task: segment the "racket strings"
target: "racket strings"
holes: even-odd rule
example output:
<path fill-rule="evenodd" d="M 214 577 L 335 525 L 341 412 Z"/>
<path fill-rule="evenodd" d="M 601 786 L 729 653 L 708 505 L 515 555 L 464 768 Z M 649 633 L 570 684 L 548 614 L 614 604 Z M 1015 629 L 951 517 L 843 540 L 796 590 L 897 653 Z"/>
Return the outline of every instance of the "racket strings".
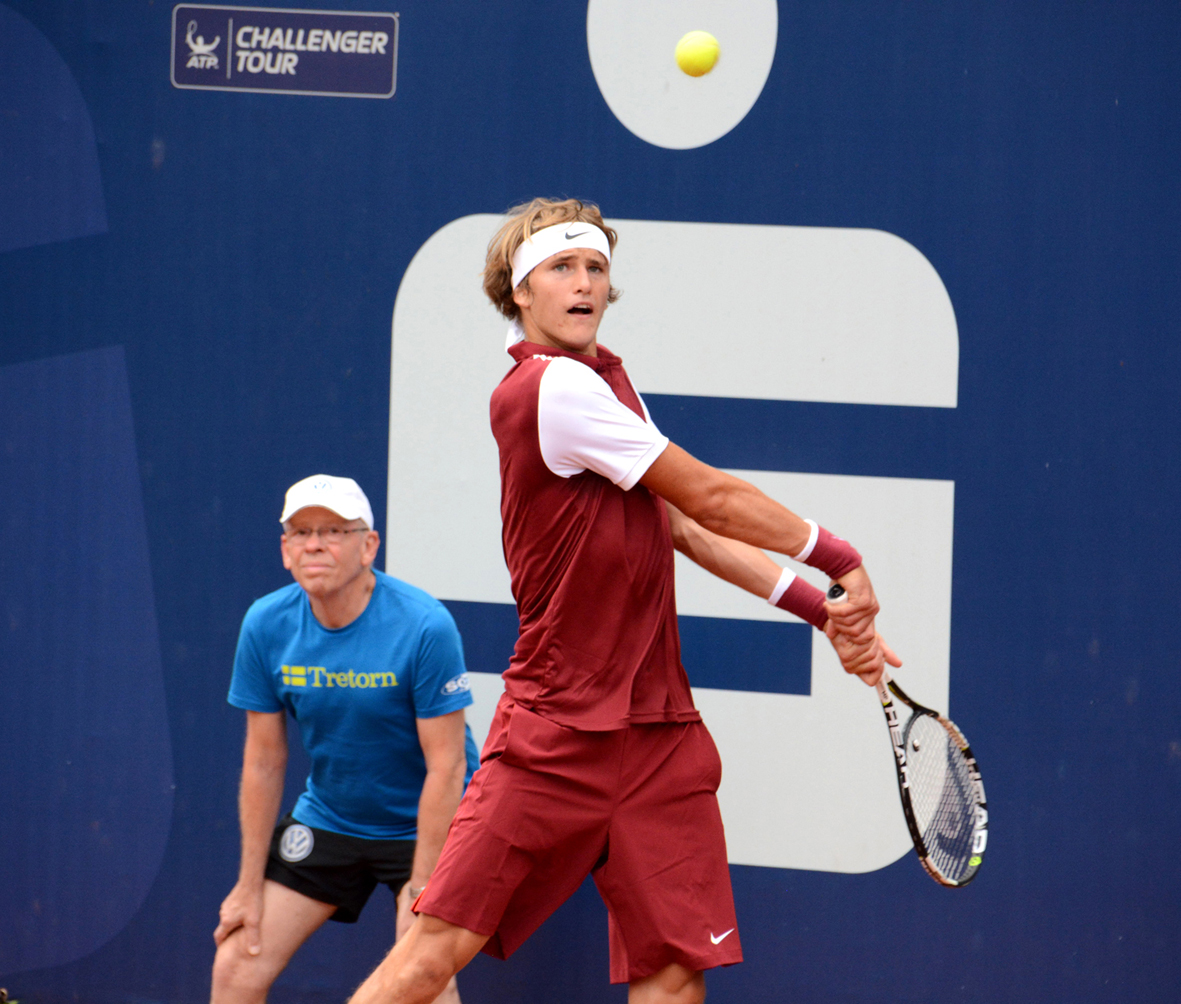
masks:
<path fill-rule="evenodd" d="M 936 719 L 928 715 L 919 715 L 911 722 L 906 732 L 907 757 L 909 762 L 910 797 L 916 822 L 927 850 L 929 863 L 943 876 L 953 881 L 959 881 L 969 872 L 973 849 L 973 838 L 976 815 L 974 791 L 967 763 L 956 740 Z"/>

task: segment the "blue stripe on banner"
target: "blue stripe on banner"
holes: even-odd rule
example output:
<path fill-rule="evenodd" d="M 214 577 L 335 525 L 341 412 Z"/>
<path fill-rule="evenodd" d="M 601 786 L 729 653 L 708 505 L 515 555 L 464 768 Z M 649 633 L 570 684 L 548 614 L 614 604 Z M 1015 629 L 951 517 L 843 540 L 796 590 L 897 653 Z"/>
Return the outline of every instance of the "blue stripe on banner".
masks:
<path fill-rule="evenodd" d="M 960 417 L 956 409 L 842 404 L 647 394 L 643 396 L 657 427 L 674 442 L 707 463 L 722 468 L 954 480 L 957 466 L 954 458 L 962 456 Z"/>
<path fill-rule="evenodd" d="M 442 600 L 454 619 L 462 637 L 466 667 L 468 671 L 500 674 L 507 668 L 518 634 L 518 620 L 516 607 L 512 604 Z"/>
<path fill-rule="evenodd" d="M 756 621 L 690 616 L 678 617 L 683 659 L 692 686 L 731 690 L 808 695 L 810 691 L 812 629 L 809 625 L 791 622 Z M 447 600 L 443 602 L 451 613 L 463 637 L 466 665 L 470 671 L 500 674 L 507 666 L 519 631 L 515 605 Z"/>
<path fill-rule="evenodd" d="M 792 622 L 738 620 L 683 615 L 678 617 L 682 648 L 682 658 L 692 686 L 718 689 L 806 695 L 810 694 L 811 650 L 813 629 L 810 625 Z"/>

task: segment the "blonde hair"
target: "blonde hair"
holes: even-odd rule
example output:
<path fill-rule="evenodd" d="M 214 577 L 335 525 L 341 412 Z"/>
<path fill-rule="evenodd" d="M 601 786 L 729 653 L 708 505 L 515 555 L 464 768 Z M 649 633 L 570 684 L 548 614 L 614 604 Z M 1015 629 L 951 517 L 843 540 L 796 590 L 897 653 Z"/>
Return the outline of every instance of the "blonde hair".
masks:
<path fill-rule="evenodd" d="M 584 222 L 598 227 L 606 235 L 609 247 L 613 254 L 617 239 L 617 232 L 605 224 L 598 206 L 572 198 L 561 200 L 540 197 L 508 209 L 507 219 L 489 243 L 483 277 L 483 289 L 491 302 L 503 316 L 511 320 L 519 315 L 520 310 L 513 298 L 512 273 L 512 259 L 515 252 L 529 236 L 548 226 L 572 222 Z M 620 295 L 620 291 L 611 286 L 607 303 L 614 303 Z M 527 276 L 520 284 L 527 288 Z"/>

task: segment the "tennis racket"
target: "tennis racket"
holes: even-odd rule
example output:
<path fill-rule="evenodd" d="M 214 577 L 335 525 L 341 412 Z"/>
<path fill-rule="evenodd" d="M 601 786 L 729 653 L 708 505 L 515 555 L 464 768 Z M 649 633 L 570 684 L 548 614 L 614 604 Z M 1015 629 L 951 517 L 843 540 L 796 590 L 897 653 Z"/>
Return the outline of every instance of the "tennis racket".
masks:
<path fill-rule="evenodd" d="M 935 881 L 947 887 L 963 887 L 975 877 L 983 861 L 988 835 L 988 814 L 985 793 L 977 763 L 964 735 L 950 720 L 912 700 L 885 671 L 876 686 L 889 731 L 903 812 L 919 861 Z M 843 587 L 834 583 L 826 594 L 831 603 L 839 603 L 845 595 Z"/>

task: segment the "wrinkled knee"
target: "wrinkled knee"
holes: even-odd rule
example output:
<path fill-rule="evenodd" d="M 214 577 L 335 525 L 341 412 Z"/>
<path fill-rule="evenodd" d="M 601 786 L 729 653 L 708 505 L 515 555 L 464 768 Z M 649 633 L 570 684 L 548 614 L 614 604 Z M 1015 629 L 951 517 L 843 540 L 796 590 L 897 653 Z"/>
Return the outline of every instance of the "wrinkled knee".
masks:
<path fill-rule="evenodd" d="M 689 970 L 676 963 L 650 977 L 632 983 L 629 988 L 629 1004 L 703 1004 L 706 997 L 705 979 L 702 973 Z"/>
<path fill-rule="evenodd" d="M 441 992 L 456 973 L 450 961 L 443 953 L 429 951 L 419 952 L 411 962 L 411 975 L 416 983 L 423 986 L 438 987 Z"/>
<path fill-rule="evenodd" d="M 264 998 L 277 975 L 262 957 L 248 955 L 240 931 L 232 934 L 218 947 L 214 961 L 212 979 L 212 1004 L 230 1004 Z"/>

